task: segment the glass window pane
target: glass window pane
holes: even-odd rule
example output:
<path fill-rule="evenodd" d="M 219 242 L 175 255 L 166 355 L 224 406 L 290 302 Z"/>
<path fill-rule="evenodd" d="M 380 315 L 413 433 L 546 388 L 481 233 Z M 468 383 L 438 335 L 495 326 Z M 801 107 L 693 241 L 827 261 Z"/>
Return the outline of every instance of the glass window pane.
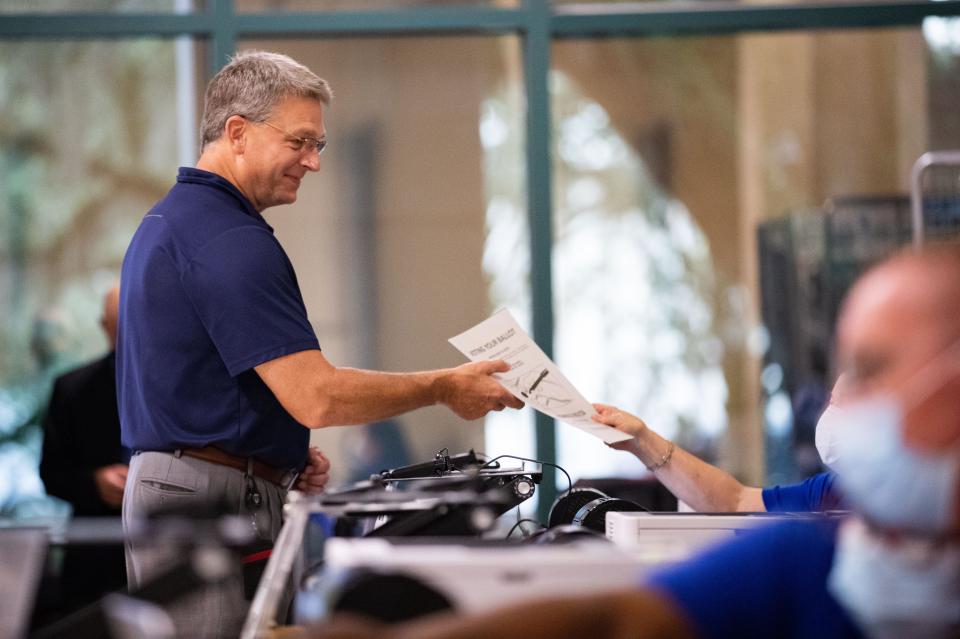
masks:
<path fill-rule="evenodd" d="M 559 364 L 590 398 L 620 405 L 644 418 L 653 429 L 751 481 L 788 481 L 820 469 L 812 438 L 815 423 L 831 384 L 831 337 L 838 304 L 853 278 L 871 261 L 910 241 L 909 179 L 912 163 L 928 149 L 957 148 L 958 49 L 941 27 L 942 42 L 919 28 L 765 34 L 719 37 L 563 41 L 553 46 L 552 107 L 554 115 L 556 351 Z M 627 454 L 608 450 L 570 428 L 558 426 L 559 460 L 576 474 L 640 473 L 642 466 Z"/>
<path fill-rule="evenodd" d="M 205 57 L 193 41 L 140 40 L 100 42 L 17 41 L 0 43 L 0 201 L 0 401 L 0 514 L 24 516 L 49 510 L 36 470 L 41 441 L 40 425 L 54 376 L 104 353 L 108 347 L 99 323 L 102 295 L 118 276 L 123 253 L 142 215 L 167 191 L 179 162 L 192 164 L 195 158 L 196 82 Z"/>
<path fill-rule="evenodd" d="M 236 0 L 237 12 L 306 12 L 392 10 L 432 8 L 441 7 L 514 7 L 518 6 L 519 0 Z"/>
<path fill-rule="evenodd" d="M 265 211 L 296 269 L 309 314 L 327 358 L 336 365 L 402 371 L 454 366 L 466 361 L 446 340 L 488 316 L 494 309 L 489 294 L 485 240 L 491 208 L 486 143 L 500 135 L 484 117 L 492 107 L 510 123 L 522 118 L 522 105 L 517 101 L 519 41 L 516 37 L 433 37 L 312 40 L 244 41 L 238 47 L 272 50 L 290 55 L 329 81 L 336 96 L 324 117 L 329 142 L 319 173 L 304 181 L 296 204 Z M 412 461 L 430 460 L 443 447 L 453 452 L 485 449 L 483 422 L 466 423 L 442 407 L 432 407 L 366 428 L 323 429 L 312 436 L 333 460 L 333 483 L 368 477 L 370 473 Z M 512 167 L 523 166 L 522 146 L 515 144 L 500 157 Z M 511 246 L 516 264 L 528 264 L 526 242 Z M 508 190 L 523 189 L 523 174 L 511 173 Z M 490 100 L 502 95 L 511 96 L 490 107 Z M 526 313 L 529 296 L 519 299 Z M 524 412 L 528 435 L 531 416 Z"/>
<path fill-rule="evenodd" d="M 78 13 L 97 12 L 120 13 L 187 13 L 203 11 L 207 0 L 3 0 L 0 4 L 0 14 L 39 13 Z"/>
<path fill-rule="evenodd" d="M 668 5 L 672 3 L 668 0 L 550 0 L 557 5 L 586 5 L 601 4 L 605 5 L 632 4 L 639 2 L 645 4 L 655 4 Z M 806 5 L 815 4 L 839 4 L 834 0 L 784 0 L 780 1 L 772 0 L 734 0 L 734 4 L 749 5 L 754 7 L 771 6 L 780 6 L 784 4 L 802 4 Z M 716 4 L 716 0 L 694 0 L 694 4 Z M 875 4 L 877 0 L 850 0 L 854 3 Z"/>

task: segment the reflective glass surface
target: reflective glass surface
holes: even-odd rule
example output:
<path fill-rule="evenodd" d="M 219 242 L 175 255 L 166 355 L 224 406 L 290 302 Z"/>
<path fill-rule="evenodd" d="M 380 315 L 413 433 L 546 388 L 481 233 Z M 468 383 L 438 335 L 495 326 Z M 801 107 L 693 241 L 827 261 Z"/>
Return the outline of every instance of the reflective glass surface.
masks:
<path fill-rule="evenodd" d="M 860 30 L 711 37 L 557 42 L 553 47 L 552 106 L 554 121 L 554 270 L 557 362 L 591 399 L 616 404 L 642 417 L 653 430 L 755 482 L 790 481 L 820 469 L 812 431 L 832 385 L 832 328 L 845 290 L 866 265 L 910 241 L 910 170 L 927 149 L 958 148 L 958 66 L 954 21 L 928 21 L 924 29 Z M 609 450 L 567 426 L 558 428 L 559 461 L 577 475 L 636 474 L 643 466 L 629 455 Z"/>
<path fill-rule="evenodd" d="M 0 41 L 0 204 L 0 397 L 0 515 L 28 516 L 42 514 L 55 507 L 46 499 L 36 470 L 42 436 L 40 428 L 54 377 L 103 354 L 109 348 L 100 325 L 102 295 L 117 278 L 124 251 L 141 217 L 174 181 L 177 164 L 195 162 L 197 71 L 203 67 L 203 52 L 191 41 L 138 40 L 101 42 Z"/>
<path fill-rule="evenodd" d="M 236 0 L 237 12 L 285 12 L 366 11 L 385 10 L 390 11 L 438 8 L 475 7 L 517 7 L 519 0 Z"/>
<path fill-rule="evenodd" d="M 206 0 L 1 0 L 0 5 L 0 14 L 39 13 L 47 13 L 51 14 L 101 12 L 108 13 L 188 13 L 205 10 Z"/>

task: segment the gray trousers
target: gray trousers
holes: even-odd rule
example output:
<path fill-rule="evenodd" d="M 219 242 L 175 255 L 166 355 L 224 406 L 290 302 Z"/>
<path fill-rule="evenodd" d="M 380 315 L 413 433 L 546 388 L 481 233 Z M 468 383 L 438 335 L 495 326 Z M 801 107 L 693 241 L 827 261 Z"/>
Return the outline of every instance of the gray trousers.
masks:
<path fill-rule="evenodd" d="M 130 530 L 131 522 L 158 508 L 226 503 L 237 506 L 231 513 L 249 517 L 259 539 L 275 541 L 282 525 L 282 508 L 286 492 L 275 484 L 255 477 L 254 482 L 263 499 L 260 507 L 251 511 L 245 503 L 246 487 L 245 474 L 241 471 L 202 460 L 163 452 L 140 452 L 131 459 L 124 493 L 122 515 L 125 533 Z M 173 620 L 178 637 L 193 638 L 238 637 L 250 604 L 244 597 L 242 584 L 239 579 L 231 579 L 219 584 L 205 587 L 165 608 Z M 154 577 L 168 570 L 184 557 L 181 548 L 149 541 L 128 541 L 125 546 L 128 581 L 131 590 L 147 583 Z"/>

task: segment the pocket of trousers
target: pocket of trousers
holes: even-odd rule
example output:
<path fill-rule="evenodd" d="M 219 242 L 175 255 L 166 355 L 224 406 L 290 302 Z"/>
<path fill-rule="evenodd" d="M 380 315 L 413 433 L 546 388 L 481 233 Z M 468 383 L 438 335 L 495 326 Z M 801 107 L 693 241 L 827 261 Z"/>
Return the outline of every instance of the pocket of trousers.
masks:
<path fill-rule="evenodd" d="M 140 483 L 145 487 L 157 490 L 157 491 L 178 494 L 191 494 L 196 493 L 194 489 L 178 485 L 163 481 L 148 479 L 141 479 Z"/>
<path fill-rule="evenodd" d="M 137 482 L 139 506 L 147 513 L 165 512 L 173 514 L 180 510 L 192 508 L 196 503 L 197 492 L 193 488 L 156 479 L 140 478 Z"/>

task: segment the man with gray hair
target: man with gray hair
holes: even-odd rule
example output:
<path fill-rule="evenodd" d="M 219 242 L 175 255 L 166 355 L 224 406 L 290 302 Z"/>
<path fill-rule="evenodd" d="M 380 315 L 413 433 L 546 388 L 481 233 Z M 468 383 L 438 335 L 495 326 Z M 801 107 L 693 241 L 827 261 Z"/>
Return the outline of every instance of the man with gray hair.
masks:
<path fill-rule="evenodd" d="M 123 443 L 133 451 L 122 510 L 125 526 L 155 508 L 229 502 L 250 519 L 258 537 L 268 544 L 278 535 L 285 491 L 293 486 L 308 492 L 324 488 L 330 463 L 317 451 L 308 447 L 310 428 L 373 422 L 428 405 L 443 404 L 465 419 L 477 419 L 491 410 L 523 406 L 489 375 L 509 369 L 504 362 L 470 363 L 452 369 L 394 374 L 337 367 L 325 360 L 307 316 L 293 267 L 261 213 L 269 207 L 295 202 L 302 178 L 320 169 L 320 155 L 327 142 L 322 114 L 333 98 L 328 84 L 302 65 L 280 54 L 253 52 L 238 55 L 212 79 L 205 94 L 201 154 L 196 168 L 181 168 L 172 190 L 142 219 L 123 262 L 117 365 L 118 394 Z M 179 634 L 186 636 L 237 636 L 247 609 L 239 584 L 227 583 L 170 609 Z M 128 578 L 134 588 L 170 566 L 171 555 L 130 541 L 127 546 Z"/>

